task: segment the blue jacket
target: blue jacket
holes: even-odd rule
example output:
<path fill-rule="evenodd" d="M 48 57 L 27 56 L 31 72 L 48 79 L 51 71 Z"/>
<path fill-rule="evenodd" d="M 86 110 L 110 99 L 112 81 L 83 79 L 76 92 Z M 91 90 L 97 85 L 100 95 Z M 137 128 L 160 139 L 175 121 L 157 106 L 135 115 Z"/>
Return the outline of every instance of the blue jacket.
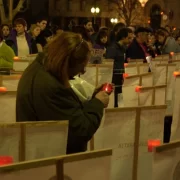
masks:
<path fill-rule="evenodd" d="M 10 35 L 8 39 L 6 40 L 6 44 L 11 47 L 14 51 L 15 55 L 18 56 L 18 53 L 17 40 L 16 38 L 17 34 L 16 30 L 12 30 Z M 27 43 L 29 47 L 29 54 L 33 54 L 30 52 L 32 51 L 31 48 L 31 41 L 32 43 L 31 39 L 32 39 L 30 35 L 26 32 L 25 31 L 25 35 L 27 42 Z"/>

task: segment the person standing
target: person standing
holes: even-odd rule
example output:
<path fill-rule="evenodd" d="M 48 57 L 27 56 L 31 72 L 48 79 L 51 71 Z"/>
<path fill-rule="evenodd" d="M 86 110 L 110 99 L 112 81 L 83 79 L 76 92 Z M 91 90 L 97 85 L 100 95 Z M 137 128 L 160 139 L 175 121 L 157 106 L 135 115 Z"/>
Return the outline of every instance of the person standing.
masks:
<path fill-rule="evenodd" d="M 93 95 L 92 99 L 82 103 L 71 87 L 69 81 L 75 76 L 82 73 L 83 74 L 90 58 L 90 49 L 88 43 L 78 34 L 67 32 L 59 34 L 45 47 L 44 52 L 40 53 L 36 59 L 24 72 L 19 82 L 17 91 L 16 110 L 16 122 L 27 121 L 42 121 L 55 120 L 59 121 L 64 120 L 69 120 L 69 126 L 67 148 L 67 153 L 76 153 L 86 151 L 88 142 L 92 137 L 100 125 L 103 114 L 104 108 L 108 106 L 109 100 L 109 95 L 100 89 L 97 89 Z"/>
<path fill-rule="evenodd" d="M 114 100 L 114 107 L 118 107 L 118 94 L 122 93 L 123 75 L 124 71 L 124 67 L 126 48 L 129 43 L 130 43 L 132 38 L 131 35 L 133 33 L 131 29 L 127 28 L 123 28 L 117 33 L 116 38 L 116 42 L 111 45 L 111 46 L 107 48 L 106 54 L 106 58 L 109 59 L 114 59 L 113 75 L 112 82 L 114 85 L 115 83 Z"/>

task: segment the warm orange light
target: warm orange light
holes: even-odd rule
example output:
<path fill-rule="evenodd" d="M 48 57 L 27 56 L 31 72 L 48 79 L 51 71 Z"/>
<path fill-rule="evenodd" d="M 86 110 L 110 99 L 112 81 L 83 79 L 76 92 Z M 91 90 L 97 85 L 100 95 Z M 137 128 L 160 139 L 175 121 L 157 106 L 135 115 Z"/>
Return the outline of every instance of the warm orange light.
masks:
<path fill-rule="evenodd" d="M 180 72 L 176 71 L 173 73 L 174 77 L 175 77 L 180 75 Z"/>
<path fill-rule="evenodd" d="M 174 56 L 174 52 L 170 52 L 170 55 L 173 56 Z"/>
<path fill-rule="evenodd" d="M 165 14 L 163 13 L 165 12 L 161 12 L 161 15 Z"/>
<path fill-rule="evenodd" d="M 174 27 L 173 29 L 175 32 L 176 28 L 176 27 Z"/>
<path fill-rule="evenodd" d="M 0 92 L 6 92 L 7 90 L 7 88 L 5 87 L 0 87 Z"/>
<path fill-rule="evenodd" d="M 19 58 L 20 57 L 16 56 L 12 59 L 17 60 L 19 60 Z"/>
<path fill-rule="evenodd" d="M 140 91 L 142 87 L 140 86 L 138 86 L 135 88 L 135 92 L 140 92 Z"/>
<path fill-rule="evenodd" d="M 155 146 L 156 147 L 157 147 L 161 145 L 161 141 L 159 140 L 148 140 L 148 152 L 152 152 Z"/>
<path fill-rule="evenodd" d="M 148 20 L 148 24 L 152 23 L 150 22 L 152 21 Z"/>
<path fill-rule="evenodd" d="M 129 75 L 126 73 L 124 73 L 123 76 L 123 78 L 127 78 Z"/>
<path fill-rule="evenodd" d="M 124 63 L 124 67 L 127 67 L 128 65 L 128 63 Z"/>

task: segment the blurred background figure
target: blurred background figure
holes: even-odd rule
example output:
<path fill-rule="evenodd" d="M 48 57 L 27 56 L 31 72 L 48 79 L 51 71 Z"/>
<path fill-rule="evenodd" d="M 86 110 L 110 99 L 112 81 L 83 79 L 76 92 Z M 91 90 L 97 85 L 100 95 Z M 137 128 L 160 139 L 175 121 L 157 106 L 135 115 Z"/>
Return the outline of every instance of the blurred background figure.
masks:
<path fill-rule="evenodd" d="M 8 68 L 12 69 L 13 67 L 13 59 L 15 55 L 14 52 L 3 40 L 4 35 L 1 29 L 0 30 L 0 68 Z"/>
<path fill-rule="evenodd" d="M 163 30 L 162 32 L 161 30 L 157 32 L 158 41 L 161 45 L 161 54 L 169 54 L 170 52 L 179 53 L 180 51 L 180 47 L 178 43 L 176 42 L 174 38 L 169 35 L 167 35 Z"/>
<path fill-rule="evenodd" d="M 40 27 L 38 25 L 34 24 L 32 24 L 29 31 L 29 35 L 31 36 L 31 48 L 32 46 L 31 50 L 32 54 L 37 54 L 39 52 L 37 46 L 37 38 L 39 35 L 41 31 Z"/>
<path fill-rule="evenodd" d="M 10 34 L 10 29 L 9 25 L 5 24 L 3 24 L 2 26 L 1 24 L 1 29 L 3 34 L 3 38 L 4 40 L 8 39 L 8 38 Z"/>

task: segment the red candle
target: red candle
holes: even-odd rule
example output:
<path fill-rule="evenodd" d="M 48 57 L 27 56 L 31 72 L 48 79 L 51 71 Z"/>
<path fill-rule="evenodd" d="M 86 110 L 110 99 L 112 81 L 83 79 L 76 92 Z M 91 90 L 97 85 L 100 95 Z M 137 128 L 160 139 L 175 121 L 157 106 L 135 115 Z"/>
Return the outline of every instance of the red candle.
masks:
<path fill-rule="evenodd" d="M 5 87 L 0 87 L 0 92 L 6 92 L 7 90 L 7 88 Z"/>
<path fill-rule="evenodd" d="M 0 156 L 0 166 L 11 164 L 13 163 L 13 157 L 9 156 Z"/>
<path fill-rule="evenodd" d="M 129 76 L 127 73 L 123 73 L 123 78 L 125 78 Z"/>
<path fill-rule="evenodd" d="M 174 77 L 175 77 L 179 75 L 180 75 L 180 72 L 176 71 L 173 73 Z"/>
<path fill-rule="evenodd" d="M 17 60 L 19 60 L 19 58 L 20 57 L 16 56 L 12 59 Z"/>
<path fill-rule="evenodd" d="M 140 92 L 140 91 L 142 87 L 140 86 L 138 86 L 135 88 L 135 92 Z"/>
<path fill-rule="evenodd" d="M 174 56 L 174 52 L 170 52 L 170 55 L 173 56 Z"/>
<path fill-rule="evenodd" d="M 148 140 L 148 152 L 152 152 L 154 148 L 155 147 L 160 146 L 161 143 L 160 140 Z"/>
<path fill-rule="evenodd" d="M 106 85 L 105 83 L 102 89 L 102 90 L 108 92 L 106 93 L 111 93 L 113 91 L 113 87 L 112 84 L 108 83 L 106 83 Z"/>
<path fill-rule="evenodd" d="M 128 65 L 128 63 L 124 63 L 124 67 L 127 67 Z"/>

